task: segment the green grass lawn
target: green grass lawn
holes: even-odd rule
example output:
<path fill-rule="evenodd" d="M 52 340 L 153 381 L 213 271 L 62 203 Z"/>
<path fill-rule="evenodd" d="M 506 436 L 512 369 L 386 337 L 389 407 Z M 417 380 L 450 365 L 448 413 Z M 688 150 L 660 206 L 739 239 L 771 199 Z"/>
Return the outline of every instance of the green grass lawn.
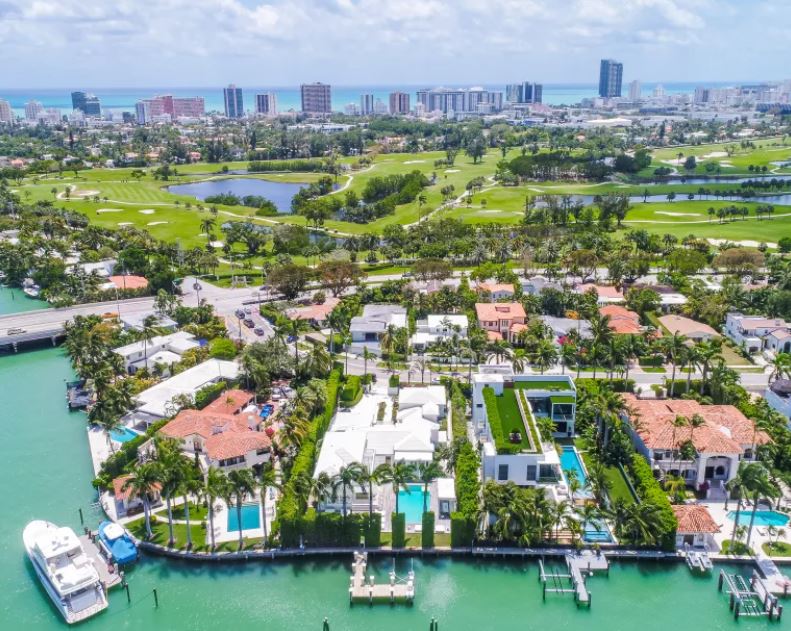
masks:
<path fill-rule="evenodd" d="M 720 353 L 728 366 L 748 365 L 752 363 L 752 361 L 746 358 L 727 342 L 723 342 Z"/>
<path fill-rule="evenodd" d="M 662 373 L 666 372 L 664 367 L 646 366 L 641 366 L 642 371 L 646 373 Z"/>
<path fill-rule="evenodd" d="M 762 546 L 763 551 L 769 556 L 782 557 L 791 557 L 791 544 L 784 542 L 778 542 L 776 543 L 764 543 Z"/>
<path fill-rule="evenodd" d="M 731 546 L 731 541 L 728 539 L 723 542 L 721 553 L 725 555 L 732 554 L 742 556 L 746 555 L 753 556 L 755 552 L 750 548 L 748 548 L 744 542 L 736 541 L 732 551 Z"/>
<path fill-rule="evenodd" d="M 190 502 L 189 507 L 190 522 L 199 522 L 208 519 L 208 508 L 202 504 L 197 505 L 193 502 Z M 172 511 L 173 519 L 178 520 L 186 520 L 186 517 L 183 505 L 180 505 L 173 508 Z"/>
<path fill-rule="evenodd" d="M 422 547 L 421 533 L 407 533 L 405 539 L 405 547 L 414 547 L 418 548 Z M 434 543 L 435 547 L 450 547 L 450 534 L 446 533 L 435 533 L 434 538 Z M 381 535 L 381 546 L 386 547 L 392 545 L 392 533 L 384 532 Z"/>
<path fill-rule="evenodd" d="M 604 469 L 606 477 L 609 483 L 609 490 L 608 494 L 612 502 L 618 499 L 623 499 L 627 504 L 631 504 L 635 503 L 635 499 L 629 488 L 628 484 L 621 472 L 617 467 L 611 466 L 605 466 Z M 589 470 L 594 466 L 595 460 L 592 454 L 586 451 L 582 451 L 581 454 L 586 467 Z"/>
<path fill-rule="evenodd" d="M 509 437 L 512 432 L 519 432 L 521 439 L 519 444 L 522 450 L 527 450 L 531 449 L 527 431 L 522 419 L 518 406 L 514 389 L 504 389 L 502 396 L 496 397 L 503 435 L 506 442 L 511 442 Z"/>
<path fill-rule="evenodd" d="M 169 530 L 166 517 L 157 514 L 156 521 L 151 524 L 153 535 L 149 541 L 167 547 L 169 536 Z M 193 543 L 193 551 L 200 552 L 208 552 L 211 545 L 206 542 L 206 531 L 199 522 L 189 525 Z M 174 524 L 175 548 L 180 549 L 185 549 L 187 544 L 187 528 L 185 524 Z M 127 529 L 136 537 L 141 540 L 146 540 L 145 521 L 143 517 L 126 525 Z M 238 551 L 238 540 L 230 542 L 218 543 L 216 551 L 223 552 Z M 244 538 L 244 549 L 250 549 L 261 544 L 263 538 Z"/>

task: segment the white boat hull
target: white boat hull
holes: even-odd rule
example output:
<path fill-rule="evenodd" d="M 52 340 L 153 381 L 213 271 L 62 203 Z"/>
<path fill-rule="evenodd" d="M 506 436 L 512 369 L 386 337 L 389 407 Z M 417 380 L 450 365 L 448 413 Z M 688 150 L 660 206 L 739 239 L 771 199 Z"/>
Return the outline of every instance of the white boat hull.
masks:
<path fill-rule="evenodd" d="M 39 563 L 33 552 L 33 547 L 37 536 L 47 529 L 58 529 L 54 524 L 41 520 L 36 520 L 28 524 L 23 532 L 23 541 L 29 558 L 42 585 L 55 606 L 67 623 L 72 624 L 82 621 L 95 615 L 107 608 L 108 602 L 104 588 L 99 584 L 72 594 L 65 596 L 60 595 Z"/>

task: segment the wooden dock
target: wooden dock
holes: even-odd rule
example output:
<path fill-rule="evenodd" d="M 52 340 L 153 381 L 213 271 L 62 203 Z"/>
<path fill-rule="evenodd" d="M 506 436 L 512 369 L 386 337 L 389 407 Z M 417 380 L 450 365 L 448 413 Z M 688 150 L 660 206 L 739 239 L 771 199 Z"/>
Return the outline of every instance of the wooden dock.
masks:
<path fill-rule="evenodd" d="M 397 604 L 395 603 L 412 604 L 414 600 L 415 591 L 414 572 L 410 570 L 406 579 L 399 579 L 394 570 L 390 572 L 389 583 L 376 584 L 374 576 L 366 577 L 367 565 L 367 552 L 355 552 L 350 581 L 349 593 L 350 605 L 357 603 L 367 603 L 371 605 L 378 603 Z"/>
<path fill-rule="evenodd" d="M 565 557 L 567 573 L 546 570 L 543 561 L 539 559 L 539 580 L 543 586 L 543 597 L 545 601 L 547 593 L 573 594 L 577 605 L 590 606 L 591 602 L 591 594 L 586 583 L 586 578 L 597 572 L 609 573 L 609 562 L 604 554 L 598 554 L 588 551 L 584 551 L 580 553 L 569 553 Z"/>
<path fill-rule="evenodd" d="M 94 542 L 93 537 L 87 533 L 79 536 L 79 539 L 86 554 L 92 561 L 106 590 L 121 584 L 122 580 L 121 573 L 117 565 L 107 560 L 103 555 L 98 545 Z"/>

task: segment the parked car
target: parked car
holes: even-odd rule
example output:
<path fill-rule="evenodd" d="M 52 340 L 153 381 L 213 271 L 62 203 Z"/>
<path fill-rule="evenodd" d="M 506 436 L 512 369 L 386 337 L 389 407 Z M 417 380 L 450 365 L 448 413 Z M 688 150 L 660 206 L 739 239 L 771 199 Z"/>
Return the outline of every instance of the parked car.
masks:
<path fill-rule="evenodd" d="M 240 309 L 237 309 L 235 312 L 235 316 L 238 318 L 243 319 L 245 318 L 245 314 L 244 310 Z"/>
<path fill-rule="evenodd" d="M 252 313 L 252 309 L 249 307 L 245 307 L 244 309 L 244 313 L 249 315 L 250 314 Z"/>
<path fill-rule="evenodd" d="M 255 324 L 253 320 L 249 318 L 244 320 L 244 324 L 249 328 L 254 328 L 255 326 Z"/>
<path fill-rule="evenodd" d="M 263 336 L 264 334 L 265 333 L 263 328 L 261 327 L 257 327 L 254 329 L 254 333 L 259 336 Z"/>

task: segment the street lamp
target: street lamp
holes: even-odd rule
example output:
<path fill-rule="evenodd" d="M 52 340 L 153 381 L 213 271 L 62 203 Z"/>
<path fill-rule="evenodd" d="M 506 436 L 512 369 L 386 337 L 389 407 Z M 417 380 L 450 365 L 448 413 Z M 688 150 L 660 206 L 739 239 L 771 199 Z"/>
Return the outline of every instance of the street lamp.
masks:
<path fill-rule="evenodd" d="M 193 285 L 193 289 L 196 291 L 197 297 L 197 301 L 199 307 L 200 305 L 200 291 L 202 287 L 199 282 L 196 281 Z"/>
<path fill-rule="evenodd" d="M 238 316 L 237 317 L 239 329 L 239 342 L 242 343 L 242 318 Z"/>

